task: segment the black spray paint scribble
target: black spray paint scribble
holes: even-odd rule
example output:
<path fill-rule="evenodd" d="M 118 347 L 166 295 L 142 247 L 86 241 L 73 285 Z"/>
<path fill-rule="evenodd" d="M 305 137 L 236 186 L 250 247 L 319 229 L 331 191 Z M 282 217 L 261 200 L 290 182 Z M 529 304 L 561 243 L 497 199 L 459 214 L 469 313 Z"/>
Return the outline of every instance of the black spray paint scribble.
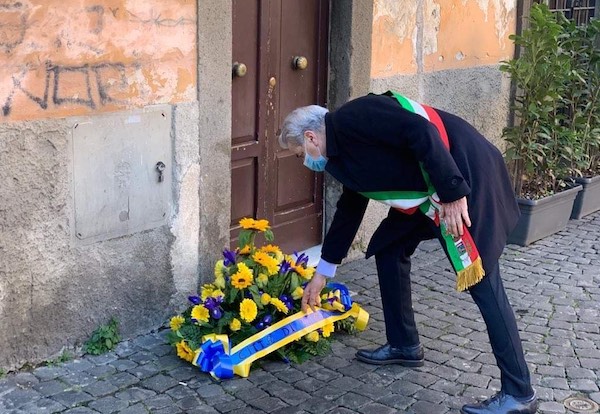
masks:
<path fill-rule="evenodd" d="M 19 2 L 8 4 L 0 4 L 0 50 L 3 50 L 8 53 L 23 42 L 27 31 L 28 15 L 23 4 Z"/>
<path fill-rule="evenodd" d="M 162 18 L 160 14 L 155 17 L 150 16 L 149 18 L 145 19 L 139 17 L 132 13 L 127 11 L 130 17 L 129 21 L 134 22 L 145 24 L 152 24 L 158 26 L 174 27 L 186 25 L 195 24 L 195 20 L 182 17 L 177 18 L 179 19 L 166 18 Z"/>
<path fill-rule="evenodd" d="M 2 114 L 7 117 L 12 113 L 15 94 L 21 93 L 44 110 L 48 109 L 50 104 L 57 106 L 74 105 L 85 106 L 91 109 L 95 109 L 100 105 L 106 105 L 110 103 L 119 104 L 126 104 L 126 102 L 115 98 L 110 95 L 110 91 L 115 87 L 125 89 L 128 85 L 126 74 L 127 66 L 121 63 L 102 63 L 91 65 L 72 66 L 55 65 L 47 61 L 45 69 L 44 91 L 42 96 L 33 94 L 21 84 L 27 75 L 36 69 L 26 68 L 18 74 L 13 75 L 13 87 L 2 107 Z M 79 82 L 81 90 L 77 98 L 61 96 L 60 92 L 62 84 L 66 79 L 77 77 L 84 82 Z M 110 85 L 107 80 L 111 73 L 118 73 L 118 82 L 114 85 Z M 96 102 L 94 98 L 94 88 L 99 98 Z M 133 65 L 134 69 L 139 69 L 139 65 Z"/>
<path fill-rule="evenodd" d="M 99 34 L 103 31 L 104 23 L 104 7 L 101 5 L 94 5 L 86 8 L 86 12 L 92 14 L 96 14 L 95 19 L 96 17 L 95 26 L 90 30 L 95 34 Z"/>

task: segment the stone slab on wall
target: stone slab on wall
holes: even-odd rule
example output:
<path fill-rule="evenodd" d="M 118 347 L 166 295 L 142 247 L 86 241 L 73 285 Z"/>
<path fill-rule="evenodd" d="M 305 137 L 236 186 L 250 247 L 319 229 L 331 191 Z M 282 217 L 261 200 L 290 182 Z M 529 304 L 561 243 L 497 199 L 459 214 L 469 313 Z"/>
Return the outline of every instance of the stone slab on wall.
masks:
<path fill-rule="evenodd" d="M 196 1 L 190 0 L 106 0 L 2 0 L 0 10 L 0 121 L 60 117 L 143 106 L 148 104 L 192 101 L 196 99 Z"/>
<path fill-rule="evenodd" d="M 480 67 L 407 75 L 400 75 L 388 78 L 373 79 L 371 83 L 371 90 L 376 93 L 382 93 L 390 89 L 398 91 L 416 101 L 447 111 L 463 118 L 469 122 L 489 140 L 502 150 L 505 146 L 502 137 L 502 130 L 508 124 L 510 100 L 510 80 L 500 72 L 497 65 L 493 66 Z"/>
<path fill-rule="evenodd" d="M 35 362 L 59 351 L 64 346 L 72 346 L 83 341 L 99 325 L 114 315 L 120 322 L 125 337 L 161 324 L 174 289 L 169 258 L 174 236 L 166 225 L 153 230 L 86 246 L 73 247 L 71 235 L 73 209 L 69 171 L 72 123 L 68 119 L 22 123 L 0 124 L 1 150 L 0 176 L 5 181 L 0 188 L 0 329 L 0 366 L 13 369 L 25 362 Z"/>
<path fill-rule="evenodd" d="M 140 110 L 76 119 L 71 131 L 72 153 L 73 200 L 74 206 L 73 239 L 76 244 L 86 244 L 139 232 L 166 224 L 171 208 L 172 159 L 171 148 L 172 136 L 171 109 L 167 104 Z"/>

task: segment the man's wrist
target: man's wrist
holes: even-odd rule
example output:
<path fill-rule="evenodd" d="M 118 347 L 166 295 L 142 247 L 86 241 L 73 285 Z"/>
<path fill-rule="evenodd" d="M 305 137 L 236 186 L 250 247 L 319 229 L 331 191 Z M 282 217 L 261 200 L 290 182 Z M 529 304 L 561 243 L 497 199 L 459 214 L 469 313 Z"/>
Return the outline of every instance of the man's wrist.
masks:
<path fill-rule="evenodd" d="M 337 265 L 332 263 L 330 263 L 325 260 L 321 258 L 316 268 L 316 272 L 328 278 L 333 278 L 335 275 L 337 269 Z"/>

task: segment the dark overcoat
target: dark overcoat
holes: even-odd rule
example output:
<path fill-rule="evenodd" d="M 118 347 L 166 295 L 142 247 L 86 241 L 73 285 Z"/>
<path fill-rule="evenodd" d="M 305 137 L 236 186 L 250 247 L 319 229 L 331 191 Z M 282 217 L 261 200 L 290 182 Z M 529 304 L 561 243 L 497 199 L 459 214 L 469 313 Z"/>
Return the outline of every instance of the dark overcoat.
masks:
<path fill-rule="evenodd" d="M 451 202 L 466 196 L 472 225 L 469 229 L 481 256 L 486 272 L 497 261 L 519 216 L 519 212 L 503 157 L 498 149 L 465 120 L 446 112 L 437 110 L 445 126 L 450 141 L 450 152 L 445 148 L 436 127 L 426 119 L 405 109 L 392 96 L 371 94 L 351 101 L 325 116 L 327 165 L 325 170 L 344 185 L 332 223 L 322 246 L 322 258 L 331 263 L 340 263 L 347 253 L 362 220 L 369 200 L 358 193 L 378 191 L 428 191 L 419 164 L 423 165 L 442 202 Z M 423 216 L 402 214 L 392 209 L 374 234 L 367 250 L 367 258 L 396 240 L 418 233 L 416 227 L 424 225 Z"/>

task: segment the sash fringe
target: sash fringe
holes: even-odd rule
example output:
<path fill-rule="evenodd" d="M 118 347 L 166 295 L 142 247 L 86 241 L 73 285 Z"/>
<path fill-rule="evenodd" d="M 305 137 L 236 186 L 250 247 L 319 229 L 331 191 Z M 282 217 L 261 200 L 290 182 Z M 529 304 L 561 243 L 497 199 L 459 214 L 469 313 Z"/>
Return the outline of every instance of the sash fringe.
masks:
<path fill-rule="evenodd" d="M 482 265 L 482 261 L 479 256 L 470 266 L 462 270 L 457 273 L 457 282 L 456 289 L 460 292 L 468 289 L 478 283 L 484 278 L 485 272 Z"/>

